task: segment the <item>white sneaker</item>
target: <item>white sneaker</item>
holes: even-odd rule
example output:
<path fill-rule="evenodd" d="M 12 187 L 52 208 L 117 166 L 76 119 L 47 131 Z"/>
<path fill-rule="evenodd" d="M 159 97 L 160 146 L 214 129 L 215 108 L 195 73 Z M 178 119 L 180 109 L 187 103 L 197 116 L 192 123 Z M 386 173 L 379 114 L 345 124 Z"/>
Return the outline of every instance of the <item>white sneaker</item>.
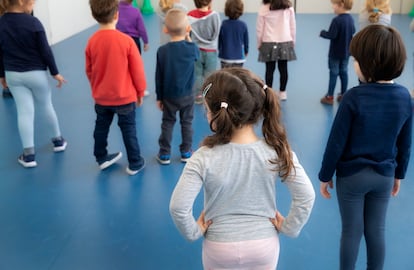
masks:
<path fill-rule="evenodd" d="M 145 90 L 144 93 L 144 97 L 151 95 L 149 94 L 151 93 L 147 90 Z"/>
<path fill-rule="evenodd" d="M 286 91 L 279 91 L 279 98 L 282 102 L 283 101 L 287 100 L 287 95 Z"/>

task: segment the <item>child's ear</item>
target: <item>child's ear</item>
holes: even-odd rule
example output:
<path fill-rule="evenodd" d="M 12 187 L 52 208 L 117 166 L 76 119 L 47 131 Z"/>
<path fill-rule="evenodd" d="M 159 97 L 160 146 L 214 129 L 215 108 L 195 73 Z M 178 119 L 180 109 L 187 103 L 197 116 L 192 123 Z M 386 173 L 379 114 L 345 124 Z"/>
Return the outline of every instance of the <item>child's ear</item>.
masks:
<path fill-rule="evenodd" d="M 162 28 L 163 33 L 168 34 L 169 33 L 167 27 L 165 26 L 163 26 L 163 30 Z"/>
<path fill-rule="evenodd" d="M 119 18 L 119 11 L 117 11 L 114 15 L 113 19 L 117 21 Z"/>

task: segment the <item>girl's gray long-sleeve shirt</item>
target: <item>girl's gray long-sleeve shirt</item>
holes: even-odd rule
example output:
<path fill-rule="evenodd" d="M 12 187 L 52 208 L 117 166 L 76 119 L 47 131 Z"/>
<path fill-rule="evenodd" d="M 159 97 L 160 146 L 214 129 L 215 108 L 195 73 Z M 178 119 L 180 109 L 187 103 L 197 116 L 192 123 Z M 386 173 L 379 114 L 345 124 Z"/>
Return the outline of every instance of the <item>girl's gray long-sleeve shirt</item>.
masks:
<path fill-rule="evenodd" d="M 232 143 L 216 146 L 212 148 L 202 147 L 196 151 L 186 165 L 174 191 L 170 203 L 170 213 L 178 229 L 185 238 L 191 241 L 195 240 L 203 236 L 193 214 L 193 204 L 200 191 L 204 186 L 204 203 L 205 219 L 213 221 L 205 235 L 206 239 L 213 241 L 224 242 L 242 241 L 268 238 L 276 235 L 277 231 L 269 219 L 274 217 L 277 210 L 276 203 L 276 182 L 278 178 L 278 171 L 274 171 L 275 166 L 268 161 L 277 157 L 274 149 L 267 145 L 263 139 L 251 144 L 238 144 Z M 294 161 L 295 169 L 283 183 L 287 185 L 292 200 L 290 210 L 286 217 L 280 232 L 293 237 L 297 236 L 308 219 L 315 199 L 315 193 L 311 182 L 294 153 Z"/>

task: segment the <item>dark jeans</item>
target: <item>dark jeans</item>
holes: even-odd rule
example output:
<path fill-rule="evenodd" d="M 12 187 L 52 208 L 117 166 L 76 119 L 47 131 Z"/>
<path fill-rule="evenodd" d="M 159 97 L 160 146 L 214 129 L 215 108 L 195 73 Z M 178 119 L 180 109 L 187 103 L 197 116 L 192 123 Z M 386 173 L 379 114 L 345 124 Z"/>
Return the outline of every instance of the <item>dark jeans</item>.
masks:
<path fill-rule="evenodd" d="M 243 67 L 243 63 L 229 63 L 221 61 L 220 64 L 221 62 L 221 66 L 222 70 L 224 68 L 239 67 Z"/>
<path fill-rule="evenodd" d="M 161 128 L 161 134 L 159 138 L 159 144 L 160 148 L 159 153 L 161 155 L 169 155 L 171 152 L 171 144 L 173 129 L 174 125 L 176 121 L 176 116 L 177 110 L 179 113 L 181 129 L 182 142 L 180 145 L 180 152 L 183 153 L 190 151 L 192 148 L 192 140 L 193 132 L 192 123 L 194 111 L 194 96 L 188 96 L 183 98 L 162 100 L 163 106 L 163 112 Z"/>
<path fill-rule="evenodd" d="M 337 59 L 329 57 L 328 61 L 328 65 L 330 72 L 329 74 L 328 96 L 333 96 L 336 85 L 338 75 L 339 76 L 341 83 L 341 94 L 344 94 L 346 92 L 348 85 L 348 68 L 349 58 L 341 59 Z"/>
<path fill-rule="evenodd" d="M 367 168 L 351 176 L 347 177 L 337 177 L 337 194 L 342 223 L 342 230 L 340 248 L 340 270 L 354 270 L 357 258 L 361 239 L 364 234 L 366 244 L 367 254 L 367 270 L 383 270 L 385 254 L 385 222 L 387 209 L 394 181 L 394 178 L 380 175 L 370 168 Z"/>
<path fill-rule="evenodd" d="M 135 42 L 140 54 L 142 55 L 141 50 L 141 44 L 140 39 L 139 37 L 135 37 L 131 36 L 134 41 Z"/>
<path fill-rule="evenodd" d="M 94 154 L 97 162 L 105 160 L 108 153 L 107 150 L 107 139 L 109 131 L 114 115 L 118 114 L 118 125 L 121 130 L 124 143 L 127 153 L 129 168 L 133 170 L 141 168 L 145 160 L 141 156 L 140 149 L 136 134 L 135 110 L 136 106 L 134 102 L 126 105 L 114 106 L 104 106 L 95 104 L 95 109 L 97 116 L 95 124 L 94 137 L 95 141 L 94 148 Z"/>
<path fill-rule="evenodd" d="M 281 60 L 277 61 L 279 73 L 280 75 L 280 86 L 279 90 L 281 91 L 285 91 L 288 79 L 287 60 Z M 273 82 L 274 73 L 276 66 L 276 61 L 269 61 L 271 62 L 266 62 L 265 78 L 266 84 L 266 85 L 272 88 Z"/>

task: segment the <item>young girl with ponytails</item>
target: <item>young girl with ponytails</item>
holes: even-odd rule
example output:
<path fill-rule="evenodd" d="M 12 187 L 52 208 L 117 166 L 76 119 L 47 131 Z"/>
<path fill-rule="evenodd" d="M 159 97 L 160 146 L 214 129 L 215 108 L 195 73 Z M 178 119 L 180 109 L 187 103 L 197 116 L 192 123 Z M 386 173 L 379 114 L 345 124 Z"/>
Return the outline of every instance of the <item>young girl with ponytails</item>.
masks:
<path fill-rule="evenodd" d="M 309 178 L 289 145 L 284 127 L 281 121 L 281 110 L 276 93 L 251 72 L 242 68 L 227 68 L 216 72 L 207 77 L 202 88 L 208 121 L 213 134 L 205 138 L 201 146 L 188 161 L 173 193 L 170 204 L 170 213 L 180 233 L 187 239 L 193 241 L 204 236 L 203 249 L 203 269 L 276 269 L 279 255 L 279 232 L 296 238 L 308 219 L 314 202 L 315 194 Z M 276 182 L 279 177 L 288 188 L 292 199 L 290 211 L 285 218 L 276 207 Z M 204 208 L 197 221 L 193 216 L 193 204 L 202 187 L 204 190 Z M 256 133 L 255 128 L 261 121 L 262 137 Z M 239 250 L 243 255 L 239 257 Z"/>

